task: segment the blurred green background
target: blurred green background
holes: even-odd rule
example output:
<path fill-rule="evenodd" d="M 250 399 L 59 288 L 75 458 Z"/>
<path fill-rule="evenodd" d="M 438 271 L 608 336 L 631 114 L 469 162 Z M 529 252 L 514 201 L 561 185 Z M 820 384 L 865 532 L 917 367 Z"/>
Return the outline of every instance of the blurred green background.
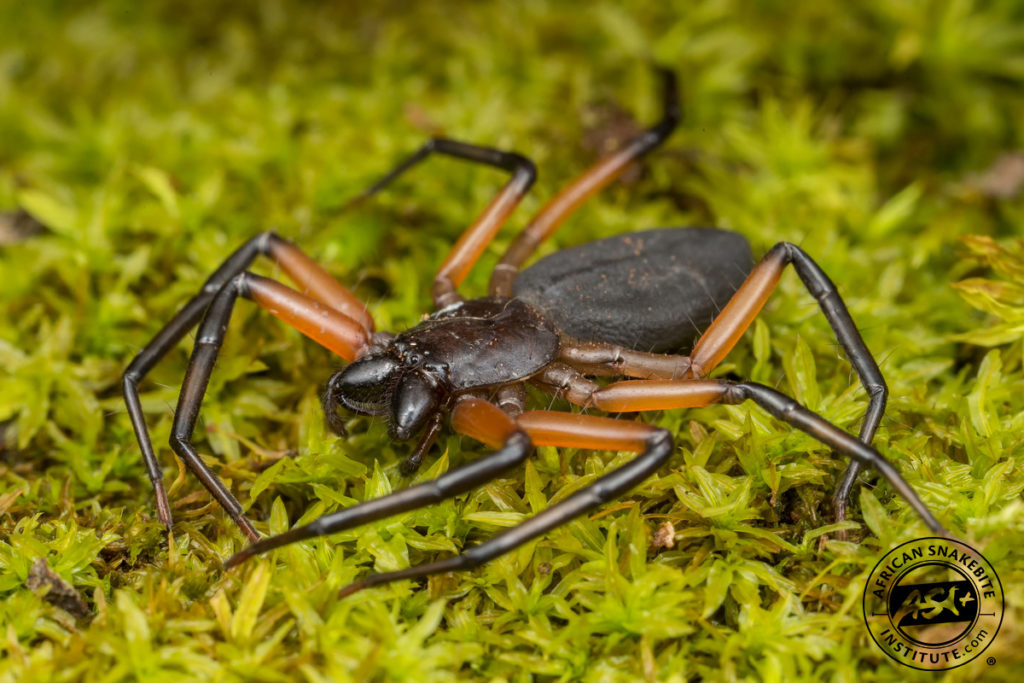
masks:
<path fill-rule="evenodd" d="M 301 245 L 369 303 L 380 328 L 401 330 L 429 310 L 430 280 L 448 248 L 505 179 L 495 171 L 435 158 L 358 210 L 345 203 L 433 134 L 525 153 L 541 170 L 536 187 L 468 279 L 464 292 L 483 294 L 489 268 L 530 213 L 606 150 L 659 115 L 652 60 L 677 71 L 685 116 L 675 136 L 626 179 L 589 202 L 542 251 L 657 225 L 716 224 L 746 234 L 758 255 L 783 238 L 802 245 L 836 281 L 891 387 L 890 403 L 876 442 L 944 522 L 993 561 L 1008 595 L 1002 632 L 981 659 L 945 676 L 1020 679 L 1024 594 L 1024 249 L 1016 240 L 1024 230 L 1024 6 L 1014 0 L 918 0 L 800 3 L 766 1 L 442 3 L 23 2 L 0 0 L 0 680 L 450 680 L 933 679 L 893 663 L 870 641 L 859 611 L 864 578 L 883 552 L 926 529 L 872 474 L 861 478 L 846 542 L 838 540 L 827 503 L 844 464 L 820 445 L 746 405 L 646 416 L 676 434 L 677 450 L 666 469 L 617 502 L 474 572 L 395 584 L 337 600 L 337 590 L 359 576 L 434 559 L 478 542 L 589 483 L 631 455 L 541 448 L 530 464 L 460 499 L 298 546 L 224 573 L 219 562 L 244 544 L 240 533 L 164 446 L 190 345 L 185 340 L 141 387 L 177 522 L 170 537 L 155 520 L 150 488 L 120 395 L 120 373 L 235 245 L 270 226 Z M 345 440 L 326 436 L 317 393 L 339 361 L 243 302 L 238 306 L 203 409 L 198 447 L 267 533 L 411 483 L 397 471 L 409 447 L 389 443 L 380 421 L 352 417 Z M 867 399 L 822 317 L 794 275 L 788 274 L 754 329 L 718 371 L 777 386 L 847 430 L 857 430 Z M 454 436 L 442 439 L 418 480 L 485 453 L 482 447 Z M 60 577 L 47 595 L 29 576 L 39 557 Z M 651 537 L 668 520 L 675 528 L 675 547 L 655 549 Z M 71 586 L 69 601 L 54 605 L 59 583 Z"/>

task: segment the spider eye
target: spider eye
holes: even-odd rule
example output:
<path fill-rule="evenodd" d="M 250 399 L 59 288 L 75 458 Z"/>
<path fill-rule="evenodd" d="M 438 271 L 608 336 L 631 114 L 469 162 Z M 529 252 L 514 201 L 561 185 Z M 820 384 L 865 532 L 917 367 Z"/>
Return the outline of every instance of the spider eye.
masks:
<path fill-rule="evenodd" d="M 329 412 L 331 405 L 340 405 L 358 413 L 370 415 L 383 415 L 387 413 L 388 394 L 393 383 L 392 378 L 399 366 L 396 361 L 386 356 L 364 358 L 354 362 L 334 375 L 328 383 L 325 405 Z"/>

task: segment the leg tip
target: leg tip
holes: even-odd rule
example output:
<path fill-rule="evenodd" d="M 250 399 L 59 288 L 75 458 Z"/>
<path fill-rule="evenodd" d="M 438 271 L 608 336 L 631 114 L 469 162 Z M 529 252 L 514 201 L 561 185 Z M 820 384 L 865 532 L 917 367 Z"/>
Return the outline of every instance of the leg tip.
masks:
<path fill-rule="evenodd" d="M 258 542 L 261 538 L 259 534 L 248 520 L 244 517 L 240 517 L 236 520 L 243 533 L 250 542 L 254 544 Z"/>
<path fill-rule="evenodd" d="M 422 463 L 422 458 L 413 454 L 404 460 L 399 467 L 400 473 L 404 476 L 412 476 L 418 471 Z"/>
<path fill-rule="evenodd" d="M 372 194 L 372 192 L 367 191 L 349 200 L 342 205 L 341 212 L 347 212 L 352 211 L 360 207 Z"/>
<path fill-rule="evenodd" d="M 250 546 L 237 553 L 224 562 L 223 563 L 223 569 L 228 570 L 240 564 L 256 554 L 253 550 L 253 546 Z"/>
<path fill-rule="evenodd" d="M 169 502 L 165 492 L 161 487 L 156 489 L 156 505 L 158 521 L 169 530 L 173 527 L 173 520 Z"/>
<path fill-rule="evenodd" d="M 847 520 L 847 502 L 845 498 L 837 497 L 833 499 L 833 522 L 838 523 L 843 522 Z M 845 542 L 849 540 L 849 534 L 847 529 L 841 529 L 835 532 L 836 539 L 840 541 Z"/>
<path fill-rule="evenodd" d="M 339 590 L 337 597 L 338 599 L 342 599 L 362 590 L 372 584 L 366 579 L 354 582 Z"/>

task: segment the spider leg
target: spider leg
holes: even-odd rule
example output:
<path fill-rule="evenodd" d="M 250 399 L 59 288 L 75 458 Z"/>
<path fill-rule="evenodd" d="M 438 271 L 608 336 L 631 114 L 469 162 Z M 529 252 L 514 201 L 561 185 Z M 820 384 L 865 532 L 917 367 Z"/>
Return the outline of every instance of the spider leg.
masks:
<path fill-rule="evenodd" d="M 497 449 L 494 453 L 450 471 L 431 481 L 421 483 L 380 498 L 367 501 L 322 517 L 304 526 L 295 528 L 273 537 L 261 539 L 230 558 L 224 566 L 230 568 L 253 556 L 298 541 L 334 533 L 403 512 L 436 503 L 463 493 L 492 479 L 501 473 L 525 461 L 532 450 L 530 439 L 505 413 L 491 403 L 479 398 L 468 398 L 459 402 L 452 413 L 452 423 L 457 430 Z"/>
<path fill-rule="evenodd" d="M 416 472 L 420 466 L 423 458 L 429 451 L 432 447 L 443 426 L 443 414 L 438 412 L 431 418 L 417 444 L 414 450 L 403 462 L 400 467 L 402 474 L 406 475 L 410 475 Z"/>
<path fill-rule="evenodd" d="M 470 569 L 505 553 L 624 493 L 648 477 L 666 462 L 672 451 L 672 440 L 668 431 L 645 424 L 586 415 L 548 411 L 528 411 L 515 421 L 535 445 L 635 451 L 640 456 L 517 526 L 453 557 L 396 571 L 372 575 L 340 590 L 339 598 L 369 587 L 440 573 Z M 878 470 L 908 502 L 934 533 L 950 536 L 894 467 L 875 450 L 774 389 L 750 382 L 737 383 L 721 380 L 638 380 L 614 383 L 598 390 L 588 390 L 592 397 L 591 405 L 610 411 L 626 411 L 697 407 L 720 403 L 736 404 L 751 399 L 774 416 L 818 439 L 830 447 Z M 472 429 L 464 426 L 460 431 L 476 437 Z"/>
<path fill-rule="evenodd" d="M 639 452 L 638 457 L 587 486 L 514 527 L 453 557 L 396 571 L 371 575 L 348 586 L 339 592 L 340 598 L 363 589 L 399 580 L 417 578 L 439 573 L 472 569 L 521 545 L 621 495 L 641 482 L 663 465 L 673 450 L 673 441 L 668 431 L 644 424 L 591 416 L 549 411 L 528 411 L 515 420 L 534 444 L 597 449 L 621 450 Z"/>
<path fill-rule="evenodd" d="M 505 221 L 536 179 L 536 170 L 532 161 L 518 154 L 443 138 L 433 138 L 351 203 L 357 203 L 377 193 L 407 171 L 435 152 L 472 162 L 490 165 L 514 174 L 510 180 L 458 240 L 438 270 L 433 283 L 432 295 L 437 310 L 463 299 L 456 290 Z"/>
<path fill-rule="evenodd" d="M 533 253 L 539 244 L 553 234 L 558 228 L 583 202 L 618 178 L 633 163 L 657 147 L 668 138 L 680 121 L 680 112 L 677 80 L 674 73 L 666 69 L 656 69 L 663 80 L 663 117 L 659 122 L 628 142 L 620 149 L 604 157 L 564 188 L 540 209 L 509 247 L 494 270 L 490 284 L 490 293 L 494 296 L 511 297 L 513 283 L 522 265 Z"/>
<path fill-rule="evenodd" d="M 517 417 L 525 411 L 526 395 L 524 385 L 520 383 L 503 386 L 495 393 L 495 403 L 508 415 L 513 418 Z"/>
<path fill-rule="evenodd" d="M 172 426 L 170 445 L 207 488 L 251 541 L 259 540 L 258 534 L 242 513 L 241 505 L 203 461 L 191 441 L 203 398 L 237 298 L 241 296 L 251 299 L 272 314 L 320 344 L 350 361 L 358 357 L 369 345 L 372 337 L 356 320 L 278 282 L 246 271 L 229 280 L 214 297 L 198 330 L 195 344 L 182 387 Z"/>
<path fill-rule="evenodd" d="M 609 376 L 623 376 L 646 379 L 677 379 L 686 376 L 690 368 L 690 360 L 688 356 L 641 352 L 612 344 L 594 343 L 563 343 L 559 352 L 559 359 L 586 375 Z"/>
<path fill-rule="evenodd" d="M 535 381 L 550 389 L 555 389 L 569 401 L 585 407 L 592 407 L 608 412 L 625 412 L 695 408 L 719 403 L 738 404 L 750 399 L 777 418 L 784 421 L 861 464 L 875 468 L 908 503 L 932 531 L 944 535 L 949 535 L 893 465 L 871 446 L 855 438 L 789 397 L 773 389 L 757 383 L 702 379 L 660 380 L 631 380 L 616 382 L 602 387 L 580 375 L 570 368 L 563 366 L 544 371 Z"/>
<path fill-rule="evenodd" d="M 834 284 L 819 266 L 799 246 L 783 242 L 775 245 L 755 267 L 733 297 L 700 338 L 691 353 L 689 377 L 705 377 L 730 351 L 750 325 L 774 290 L 786 265 L 792 264 L 809 292 L 814 296 L 869 396 L 869 402 L 859 436 L 863 443 L 871 442 L 886 407 L 888 388 L 878 366 L 862 338 Z M 845 519 L 848 501 L 855 479 L 862 466 L 861 461 L 853 460 L 844 473 L 833 497 L 833 506 L 837 522 Z"/>
<path fill-rule="evenodd" d="M 373 320 L 361 302 L 328 273 L 291 243 L 270 232 L 264 232 L 246 242 L 227 258 L 208 279 L 199 292 L 165 325 L 133 360 L 123 375 L 123 390 L 128 411 L 156 497 L 158 518 L 165 526 L 170 527 L 172 522 L 170 507 L 163 484 L 163 473 L 152 445 L 138 391 L 138 385 L 159 361 L 198 323 L 218 292 L 233 278 L 243 272 L 262 254 L 276 261 L 292 281 L 309 293 L 311 297 L 354 319 L 369 335 L 373 330 Z"/>

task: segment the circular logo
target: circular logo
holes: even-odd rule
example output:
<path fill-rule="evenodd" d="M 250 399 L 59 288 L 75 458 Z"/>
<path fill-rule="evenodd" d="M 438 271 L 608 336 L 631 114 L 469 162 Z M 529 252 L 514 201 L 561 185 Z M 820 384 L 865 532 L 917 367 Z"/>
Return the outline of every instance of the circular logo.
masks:
<path fill-rule="evenodd" d="M 874 567 L 865 586 L 863 602 L 865 624 L 876 644 L 888 655 L 899 663 L 921 670 L 942 670 L 962 666 L 979 656 L 995 638 L 1002 621 L 1004 602 L 1002 586 L 992 565 L 976 550 L 962 542 L 938 537 L 927 537 L 904 543 L 888 552 Z"/>

